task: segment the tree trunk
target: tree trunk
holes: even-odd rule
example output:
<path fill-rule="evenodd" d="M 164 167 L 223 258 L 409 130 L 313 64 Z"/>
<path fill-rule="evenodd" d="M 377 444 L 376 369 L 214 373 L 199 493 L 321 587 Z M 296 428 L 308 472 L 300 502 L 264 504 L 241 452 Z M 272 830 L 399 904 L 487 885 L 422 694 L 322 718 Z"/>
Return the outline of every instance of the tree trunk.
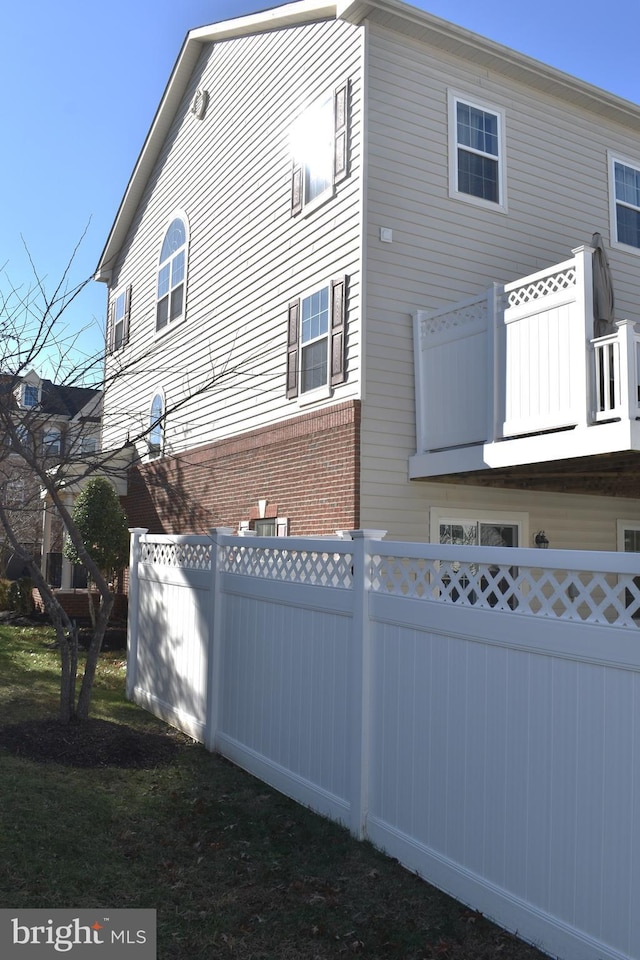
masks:
<path fill-rule="evenodd" d="M 94 680 L 99 656 L 114 602 L 114 595 L 108 591 L 106 595 L 102 594 L 89 647 L 87 651 L 86 663 L 77 704 L 77 720 L 87 719 L 90 709 Z"/>

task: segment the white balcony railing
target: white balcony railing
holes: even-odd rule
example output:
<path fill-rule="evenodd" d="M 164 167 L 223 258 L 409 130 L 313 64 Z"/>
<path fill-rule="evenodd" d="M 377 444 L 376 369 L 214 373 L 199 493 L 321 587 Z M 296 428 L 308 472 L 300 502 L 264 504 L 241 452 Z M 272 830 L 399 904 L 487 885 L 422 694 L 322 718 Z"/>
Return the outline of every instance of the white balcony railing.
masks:
<path fill-rule="evenodd" d="M 573 251 L 573 258 L 503 286 L 496 284 L 482 296 L 430 312 L 418 311 L 415 315 L 416 410 L 419 453 L 493 442 L 575 427 L 590 427 L 614 420 L 634 420 L 640 417 L 640 325 L 628 320 L 618 321 L 615 333 L 605 337 L 593 338 L 592 247 L 584 246 Z"/>

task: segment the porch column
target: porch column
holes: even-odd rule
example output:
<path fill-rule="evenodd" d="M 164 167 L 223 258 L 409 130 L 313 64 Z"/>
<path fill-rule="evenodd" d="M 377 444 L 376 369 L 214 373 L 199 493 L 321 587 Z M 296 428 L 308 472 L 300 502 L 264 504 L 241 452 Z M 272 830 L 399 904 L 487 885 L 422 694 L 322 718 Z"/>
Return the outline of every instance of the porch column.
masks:
<path fill-rule="evenodd" d="M 50 551 L 51 543 L 51 505 L 45 496 L 42 500 L 42 538 L 41 561 L 40 567 L 43 577 L 47 578 L 47 558 Z"/>
<path fill-rule="evenodd" d="M 72 589 L 73 585 L 73 565 L 66 557 L 63 549 L 61 569 L 61 589 L 66 590 Z M 73 495 L 66 493 L 63 496 L 64 505 L 71 514 L 73 505 Z M 63 546 L 67 537 L 66 530 L 63 536 Z"/>
<path fill-rule="evenodd" d="M 594 248 L 586 244 L 571 250 L 575 258 L 576 276 L 576 307 L 580 338 L 584 345 L 583 352 L 576 351 L 573 359 L 572 380 L 576 388 L 576 414 L 577 426 L 586 428 L 590 422 L 591 392 L 590 364 L 592 349 L 591 342 L 594 336 L 593 279 L 592 267 Z"/>

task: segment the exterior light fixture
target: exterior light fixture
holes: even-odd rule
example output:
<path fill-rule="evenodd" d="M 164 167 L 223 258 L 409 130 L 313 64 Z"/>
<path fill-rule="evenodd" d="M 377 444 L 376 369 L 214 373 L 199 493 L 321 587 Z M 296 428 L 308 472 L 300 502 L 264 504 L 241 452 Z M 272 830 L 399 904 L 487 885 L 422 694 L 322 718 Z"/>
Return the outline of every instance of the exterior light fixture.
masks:
<path fill-rule="evenodd" d="M 547 549 L 549 546 L 549 540 L 545 534 L 544 530 L 540 530 L 535 536 L 534 541 L 536 547 L 542 549 Z"/>

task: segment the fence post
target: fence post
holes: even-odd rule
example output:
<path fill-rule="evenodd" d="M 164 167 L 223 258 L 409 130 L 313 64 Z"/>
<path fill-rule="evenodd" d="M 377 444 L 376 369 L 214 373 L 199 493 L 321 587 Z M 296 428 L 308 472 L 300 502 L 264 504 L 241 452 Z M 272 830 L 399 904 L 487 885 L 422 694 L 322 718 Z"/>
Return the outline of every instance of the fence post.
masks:
<path fill-rule="evenodd" d="M 371 678 L 370 624 L 368 600 L 370 584 L 370 542 L 381 540 L 387 532 L 382 530 L 355 530 L 347 532 L 353 542 L 353 614 L 352 645 L 350 666 L 351 676 L 348 688 L 351 692 L 350 703 L 351 764 L 350 827 L 352 834 L 359 839 L 365 838 L 368 806 L 370 735 L 370 700 Z"/>
<path fill-rule="evenodd" d="M 127 699 L 132 700 L 137 680 L 138 664 L 139 605 L 139 574 L 138 567 L 140 555 L 140 538 L 148 532 L 147 528 L 130 528 L 130 546 L 128 600 L 127 659 L 126 686 L 126 693 Z"/>
<path fill-rule="evenodd" d="M 233 534 L 232 527 L 216 527 L 209 530 L 212 542 L 211 557 L 211 580 L 208 616 L 208 637 L 206 691 L 206 707 L 204 745 L 211 752 L 215 751 L 221 708 L 222 686 L 222 659 L 224 639 L 222 635 L 223 594 L 221 587 L 221 538 Z"/>

